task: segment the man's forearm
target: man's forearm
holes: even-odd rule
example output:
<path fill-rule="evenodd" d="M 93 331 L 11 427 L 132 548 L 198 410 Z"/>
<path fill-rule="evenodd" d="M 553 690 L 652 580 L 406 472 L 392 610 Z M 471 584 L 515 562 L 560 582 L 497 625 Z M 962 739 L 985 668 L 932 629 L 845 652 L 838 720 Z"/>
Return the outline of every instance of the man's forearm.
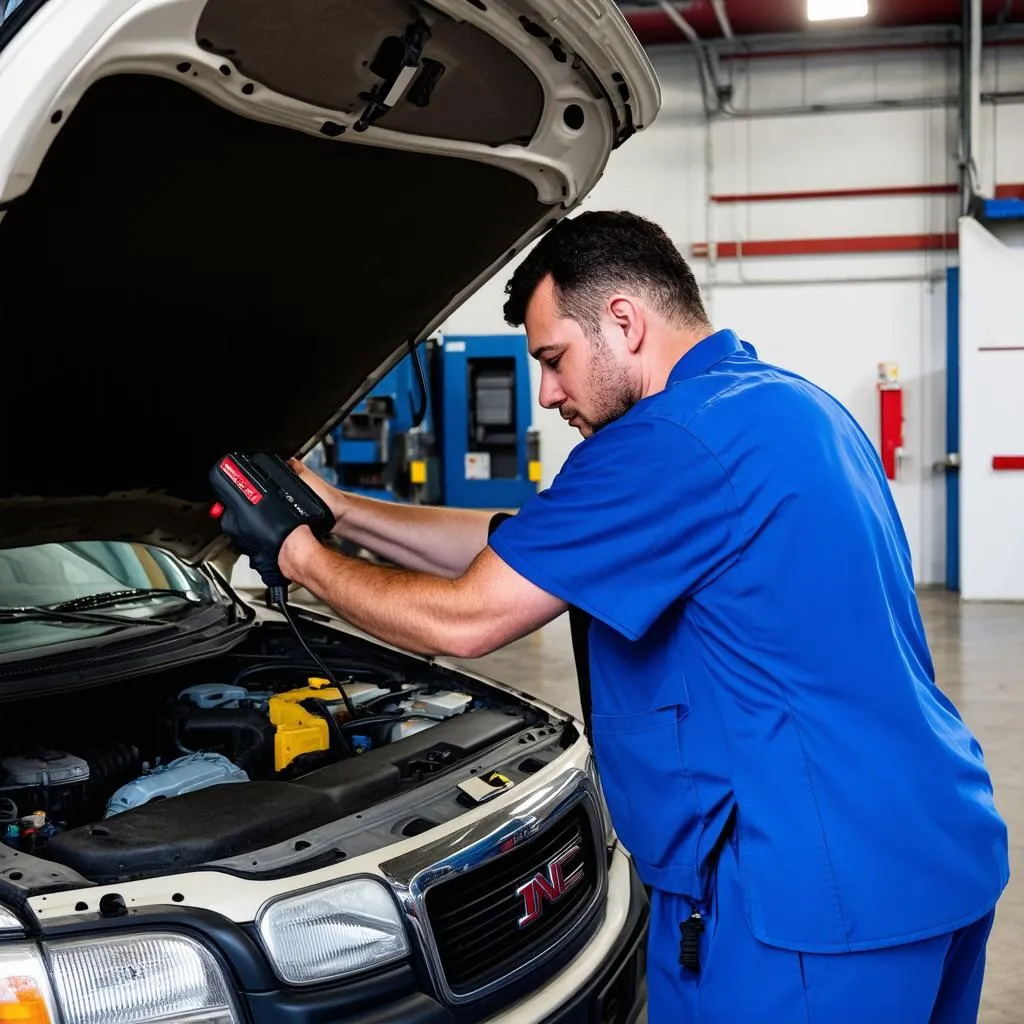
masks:
<path fill-rule="evenodd" d="M 288 534 L 278 554 L 278 566 L 286 578 L 305 588 L 353 625 L 383 641 L 418 654 L 474 658 L 482 656 L 542 626 L 565 611 L 566 601 L 541 589 L 514 571 L 486 545 L 465 574 L 453 579 L 412 570 L 379 565 L 344 555 L 320 543 L 305 525 Z"/>
<path fill-rule="evenodd" d="M 452 578 L 462 575 L 486 544 L 491 513 L 474 510 L 407 505 L 347 493 L 345 513 L 333 532 L 403 567 Z"/>
<path fill-rule="evenodd" d="M 467 649 L 469 631 L 472 627 L 464 608 L 460 607 L 456 581 L 405 569 L 382 566 L 344 555 L 318 544 L 306 544 L 300 563 L 292 568 L 294 579 L 317 598 L 335 609 L 347 622 L 383 641 L 411 652 L 426 655 L 462 655 Z"/>

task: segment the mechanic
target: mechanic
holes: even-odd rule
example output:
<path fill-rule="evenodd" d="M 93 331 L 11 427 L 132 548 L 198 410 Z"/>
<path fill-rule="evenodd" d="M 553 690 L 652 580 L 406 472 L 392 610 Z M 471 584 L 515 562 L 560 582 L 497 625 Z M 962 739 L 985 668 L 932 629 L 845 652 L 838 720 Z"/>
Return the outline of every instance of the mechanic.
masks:
<path fill-rule="evenodd" d="M 301 527 L 288 534 L 276 555 L 281 571 L 370 635 L 421 654 L 476 658 L 522 637 L 574 606 L 588 614 L 593 743 L 615 828 L 652 893 L 649 975 L 649 1022 L 896 1024 L 975 1021 L 995 905 L 1008 880 L 1008 842 L 979 745 L 937 685 L 914 589 L 909 547 L 875 449 L 843 405 L 801 377 L 766 363 L 731 330 L 712 330 L 690 268 L 661 228 L 628 212 L 590 212 L 565 220 L 544 236 L 507 283 L 506 320 L 525 327 L 531 354 L 541 362 L 540 399 L 584 435 L 551 486 L 503 522 L 484 512 L 404 506 L 340 493 L 293 460 L 292 467 L 326 499 L 337 519 L 335 532 L 398 564 L 390 567 L 340 555 Z"/>

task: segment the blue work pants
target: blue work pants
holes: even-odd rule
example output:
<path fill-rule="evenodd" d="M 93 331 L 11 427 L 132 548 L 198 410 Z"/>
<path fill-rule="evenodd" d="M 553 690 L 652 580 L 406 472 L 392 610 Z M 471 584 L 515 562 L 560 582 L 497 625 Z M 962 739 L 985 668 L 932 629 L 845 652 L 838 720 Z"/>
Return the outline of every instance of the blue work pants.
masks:
<path fill-rule="evenodd" d="M 765 945 L 753 937 L 746 920 L 733 836 L 723 847 L 699 941 L 700 969 L 696 974 L 679 964 L 680 924 L 690 916 L 691 907 L 684 898 L 657 890 L 653 892 L 648 964 L 649 1024 L 973 1024 L 977 1020 L 984 970 L 985 948 L 995 912 L 953 933 L 890 948 L 846 954 L 807 954 Z"/>

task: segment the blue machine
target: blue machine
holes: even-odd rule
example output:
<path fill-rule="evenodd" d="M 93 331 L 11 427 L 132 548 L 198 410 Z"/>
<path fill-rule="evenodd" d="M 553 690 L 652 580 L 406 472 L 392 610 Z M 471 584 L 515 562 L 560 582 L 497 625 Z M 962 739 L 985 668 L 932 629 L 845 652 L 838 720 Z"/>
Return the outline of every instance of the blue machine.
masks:
<path fill-rule="evenodd" d="M 525 335 L 458 336 L 427 341 L 417 348 L 428 396 L 421 421 L 417 422 L 422 393 L 415 362 L 410 354 L 390 371 L 332 433 L 329 457 L 341 488 L 384 499 L 462 507 L 517 509 L 536 491 L 541 477 L 537 432 L 532 423 L 529 359 Z"/>
<path fill-rule="evenodd" d="M 434 414 L 441 445 L 444 504 L 457 507 L 518 509 L 537 489 L 540 473 L 537 433 L 531 426 L 531 392 L 526 335 L 499 335 L 491 336 L 448 336 L 444 338 L 438 391 L 441 401 Z"/>
<path fill-rule="evenodd" d="M 411 356 L 407 356 L 381 379 L 331 434 L 334 450 L 328 454 L 337 478 L 337 485 L 343 489 L 387 500 L 410 499 L 408 434 L 414 430 L 428 435 L 431 429 L 429 401 L 423 422 L 417 427 L 415 417 L 421 398 L 416 368 Z"/>

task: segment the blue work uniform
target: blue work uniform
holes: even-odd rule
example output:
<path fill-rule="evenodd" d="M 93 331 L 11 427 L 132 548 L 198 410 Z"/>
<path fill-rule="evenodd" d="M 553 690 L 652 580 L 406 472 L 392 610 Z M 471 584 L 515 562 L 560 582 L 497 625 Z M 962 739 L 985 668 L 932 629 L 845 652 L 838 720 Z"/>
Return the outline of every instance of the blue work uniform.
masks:
<path fill-rule="evenodd" d="M 937 683 L 915 594 L 909 546 L 876 450 L 840 402 L 797 374 L 766 363 L 731 331 L 721 330 L 700 342 L 677 362 L 664 388 L 575 447 L 553 484 L 495 530 L 488 543 L 509 566 L 544 590 L 589 613 L 593 745 L 614 826 L 652 893 L 650 1023 L 698 1021 L 786 1024 L 790 1021 L 912 1024 L 940 1020 L 937 999 L 974 999 L 992 911 L 1009 878 L 1008 841 L 979 745 Z M 680 965 L 680 925 L 698 914 L 701 967 Z"/>

